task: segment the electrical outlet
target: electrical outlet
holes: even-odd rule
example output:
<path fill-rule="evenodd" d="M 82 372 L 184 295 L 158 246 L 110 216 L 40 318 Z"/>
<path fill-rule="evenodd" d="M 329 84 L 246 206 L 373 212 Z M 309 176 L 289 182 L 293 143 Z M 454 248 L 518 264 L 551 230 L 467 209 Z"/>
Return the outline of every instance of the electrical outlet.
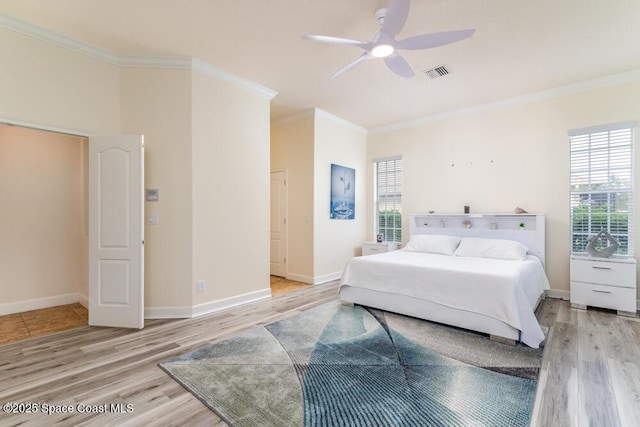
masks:
<path fill-rule="evenodd" d="M 198 280 L 197 284 L 197 288 L 198 292 L 204 292 L 206 289 L 206 284 L 204 280 Z"/>

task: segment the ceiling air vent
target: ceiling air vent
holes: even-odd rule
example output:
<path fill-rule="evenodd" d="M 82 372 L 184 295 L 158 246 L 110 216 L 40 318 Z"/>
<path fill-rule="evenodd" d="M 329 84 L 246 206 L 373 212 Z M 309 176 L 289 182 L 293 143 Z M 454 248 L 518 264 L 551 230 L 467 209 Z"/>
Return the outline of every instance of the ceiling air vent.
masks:
<path fill-rule="evenodd" d="M 423 72 L 430 78 L 428 79 L 433 79 L 441 77 L 450 74 L 449 70 L 447 69 L 445 65 L 441 65 L 443 66 L 439 66 L 432 69 L 426 70 Z"/>

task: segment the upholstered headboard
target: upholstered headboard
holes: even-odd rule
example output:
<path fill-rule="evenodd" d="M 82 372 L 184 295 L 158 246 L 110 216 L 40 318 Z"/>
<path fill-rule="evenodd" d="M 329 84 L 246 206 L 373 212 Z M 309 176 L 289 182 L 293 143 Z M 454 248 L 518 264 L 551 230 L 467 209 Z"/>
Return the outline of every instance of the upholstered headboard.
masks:
<path fill-rule="evenodd" d="M 530 214 L 410 214 L 410 234 L 429 234 L 450 235 L 462 237 L 476 237 L 502 239 L 506 239 L 520 242 L 529 248 L 528 253 L 541 259 L 543 266 L 545 265 L 545 214 Z"/>

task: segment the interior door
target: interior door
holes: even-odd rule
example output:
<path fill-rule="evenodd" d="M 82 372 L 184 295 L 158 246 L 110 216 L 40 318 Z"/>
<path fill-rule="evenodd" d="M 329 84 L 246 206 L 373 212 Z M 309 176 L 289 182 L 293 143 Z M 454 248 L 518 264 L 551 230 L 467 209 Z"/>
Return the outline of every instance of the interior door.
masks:
<path fill-rule="evenodd" d="M 287 205 L 286 171 L 272 171 L 271 175 L 270 198 L 271 196 L 270 209 L 271 236 L 270 247 L 270 267 L 271 275 L 286 277 L 287 233 L 287 217 L 286 219 Z"/>
<path fill-rule="evenodd" d="M 99 326 L 125 327 L 142 329 L 144 325 L 144 265 L 143 261 L 144 211 L 143 198 L 144 176 L 144 160 L 143 135 L 135 136 L 93 137 L 89 138 L 89 324 Z"/>

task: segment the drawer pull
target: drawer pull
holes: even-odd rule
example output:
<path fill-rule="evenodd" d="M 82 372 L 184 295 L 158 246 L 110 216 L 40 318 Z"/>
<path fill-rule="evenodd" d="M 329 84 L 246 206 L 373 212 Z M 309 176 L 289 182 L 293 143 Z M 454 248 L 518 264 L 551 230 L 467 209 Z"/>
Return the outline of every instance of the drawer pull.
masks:
<path fill-rule="evenodd" d="M 596 266 L 592 266 L 593 269 L 606 270 L 610 270 L 613 268 L 609 267 L 604 267 Z"/>
<path fill-rule="evenodd" d="M 613 293 L 611 291 L 607 291 L 601 290 L 592 289 L 593 292 L 608 294 L 609 294 Z"/>

